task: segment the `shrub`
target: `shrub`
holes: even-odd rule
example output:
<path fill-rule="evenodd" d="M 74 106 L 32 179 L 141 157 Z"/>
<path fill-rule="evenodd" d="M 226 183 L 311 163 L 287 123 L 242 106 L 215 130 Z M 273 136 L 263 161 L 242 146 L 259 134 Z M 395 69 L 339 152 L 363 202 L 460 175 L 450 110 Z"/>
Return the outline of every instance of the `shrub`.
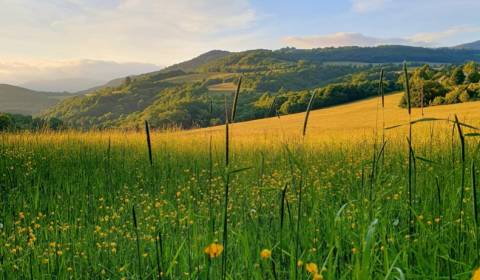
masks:
<path fill-rule="evenodd" d="M 460 102 L 468 102 L 470 100 L 470 96 L 466 90 L 463 90 L 460 94 L 458 98 Z"/>
<path fill-rule="evenodd" d="M 445 104 L 451 104 L 458 103 L 459 101 L 459 95 L 460 95 L 459 91 L 455 90 L 452 91 L 446 94 L 445 99 Z"/>
<path fill-rule="evenodd" d="M 432 105 L 441 105 L 445 103 L 445 98 L 442 96 L 439 96 L 435 97 L 432 103 Z"/>

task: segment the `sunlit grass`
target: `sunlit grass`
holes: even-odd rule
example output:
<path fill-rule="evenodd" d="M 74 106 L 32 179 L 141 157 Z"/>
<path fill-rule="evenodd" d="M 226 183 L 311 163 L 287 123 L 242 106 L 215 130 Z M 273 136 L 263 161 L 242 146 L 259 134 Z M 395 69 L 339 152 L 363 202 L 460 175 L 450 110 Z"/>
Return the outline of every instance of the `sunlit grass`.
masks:
<path fill-rule="evenodd" d="M 243 123 L 230 124 L 230 149 L 229 166 L 225 169 L 225 127 L 179 132 L 150 132 L 152 159 L 151 165 L 145 132 L 124 132 L 118 131 L 0 134 L 1 217 L 0 242 L 0 278 L 7 279 L 157 279 L 220 279 L 222 274 L 225 173 L 240 170 L 229 174 L 227 279 L 300 279 L 395 279 L 404 276 L 408 279 L 468 279 L 479 264 L 475 196 L 477 174 L 472 172 L 472 165 L 478 166 L 478 137 L 470 136 L 475 130 L 462 126 L 465 137 L 465 156 L 463 160 L 458 130 L 453 122 L 440 121 L 413 124 L 412 146 L 415 156 L 413 180 L 415 189 L 411 209 L 408 197 L 408 126 L 386 130 L 384 156 L 380 161 L 379 149 L 373 150 L 376 136 L 380 140 L 381 132 L 375 133 L 382 125 L 376 114 L 378 99 L 372 99 L 343 106 L 310 112 L 306 136 L 302 137 L 303 114 Z M 480 115 L 477 102 L 425 108 L 425 117 L 450 118 L 456 113 L 461 121 L 477 126 Z M 397 107 L 399 94 L 385 97 L 385 127 L 408 122 L 407 111 Z M 419 110 L 412 109 L 412 120 L 420 117 Z M 372 173 L 372 157 L 379 158 Z M 414 215 L 409 222 L 409 209 Z"/>

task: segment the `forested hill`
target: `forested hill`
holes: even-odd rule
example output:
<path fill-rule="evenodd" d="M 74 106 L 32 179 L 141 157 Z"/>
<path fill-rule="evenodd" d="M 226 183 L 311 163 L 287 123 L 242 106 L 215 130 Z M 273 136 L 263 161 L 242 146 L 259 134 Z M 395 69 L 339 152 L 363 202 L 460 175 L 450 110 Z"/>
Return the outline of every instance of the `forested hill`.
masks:
<path fill-rule="evenodd" d="M 256 50 L 234 53 L 219 51 L 213 51 L 160 71 L 128 78 L 118 86 L 100 88 L 86 95 L 67 99 L 50 109 L 44 116 L 60 118 L 68 125 L 76 128 L 137 127 L 146 119 L 156 128 L 176 126 L 185 128 L 218 124 L 224 121 L 224 95 L 230 98 L 240 75 L 244 76 L 238 107 L 237 120 L 247 120 L 265 117 L 276 113 L 285 114 L 303 111 L 312 92 L 316 93 L 314 109 L 352 101 L 368 97 L 377 94 L 379 70 L 382 66 L 385 70 L 385 91 L 390 92 L 401 88 L 398 74 L 400 70 L 399 63 L 405 60 L 414 66 L 430 63 L 432 67 L 441 68 L 451 64 L 461 64 L 467 61 L 480 61 L 480 51 L 461 49 L 435 49 L 401 46 L 382 46 L 365 48 L 355 47 L 332 48 L 305 50 L 286 48 L 274 51 L 266 50 Z"/>

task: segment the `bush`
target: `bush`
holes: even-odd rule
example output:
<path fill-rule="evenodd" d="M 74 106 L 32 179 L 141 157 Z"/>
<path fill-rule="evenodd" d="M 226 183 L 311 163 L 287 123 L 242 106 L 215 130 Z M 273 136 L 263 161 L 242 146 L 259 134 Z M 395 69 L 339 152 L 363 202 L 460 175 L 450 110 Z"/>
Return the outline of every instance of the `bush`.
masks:
<path fill-rule="evenodd" d="M 454 104 L 459 102 L 459 98 L 460 92 L 456 90 L 454 90 L 446 94 L 445 99 L 445 104 Z"/>
<path fill-rule="evenodd" d="M 467 91 L 465 91 L 465 90 L 461 92 L 458 98 L 460 102 L 468 102 L 470 100 L 470 96 Z"/>
<path fill-rule="evenodd" d="M 439 96 L 435 97 L 432 103 L 432 105 L 441 105 L 445 103 L 445 98 L 442 96 Z"/>

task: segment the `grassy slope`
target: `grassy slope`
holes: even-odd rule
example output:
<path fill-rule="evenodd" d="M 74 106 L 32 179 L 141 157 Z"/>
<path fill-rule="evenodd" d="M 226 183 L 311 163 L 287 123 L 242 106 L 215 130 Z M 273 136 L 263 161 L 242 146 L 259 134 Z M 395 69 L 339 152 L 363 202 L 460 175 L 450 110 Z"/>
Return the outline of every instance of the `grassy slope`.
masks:
<path fill-rule="evenodd" d="M 371 135 L 376 126 L 376 122 L 378 98 L 370 98 L 370 99 L 323 109 L 315 110 L 311 112 L 308 125 L 307 134 L 311 134 L 315 136 L 322 135 L 349 134 L 347 135 L 364 134 Z M 305 117 L 304 113 L 297 113 L 276 118 L 270 118 L 238 123 L 234 125 L 234 133 L 240 135 L 244 134 L 248 136 L 254 133 L 258 134 L 269 133 L 282 133 L 293 136 L 300 135 Z M 448 105 L 436 106 L 424 108 L 424 117 L 448 118 L 453 119 L 455 114 L 470 123 L 477 121 L 480 117 L 480 101 Z M 386 127 L 408 122 L 408 117 L 407 110 L 398 106 L 401 97 L 403 93 L 396 93 L 385 97 L 385 123 Z M 223 126 L 190 131 L 186 133 L 202 133 L 210 130 L 223 131 Z M 412 119 L 421 118 L 421 109 L 415 107 L 412 111 Z M 380 129 L 382 125 L 382 111 L 378 110 L 378 125 Z"/>

